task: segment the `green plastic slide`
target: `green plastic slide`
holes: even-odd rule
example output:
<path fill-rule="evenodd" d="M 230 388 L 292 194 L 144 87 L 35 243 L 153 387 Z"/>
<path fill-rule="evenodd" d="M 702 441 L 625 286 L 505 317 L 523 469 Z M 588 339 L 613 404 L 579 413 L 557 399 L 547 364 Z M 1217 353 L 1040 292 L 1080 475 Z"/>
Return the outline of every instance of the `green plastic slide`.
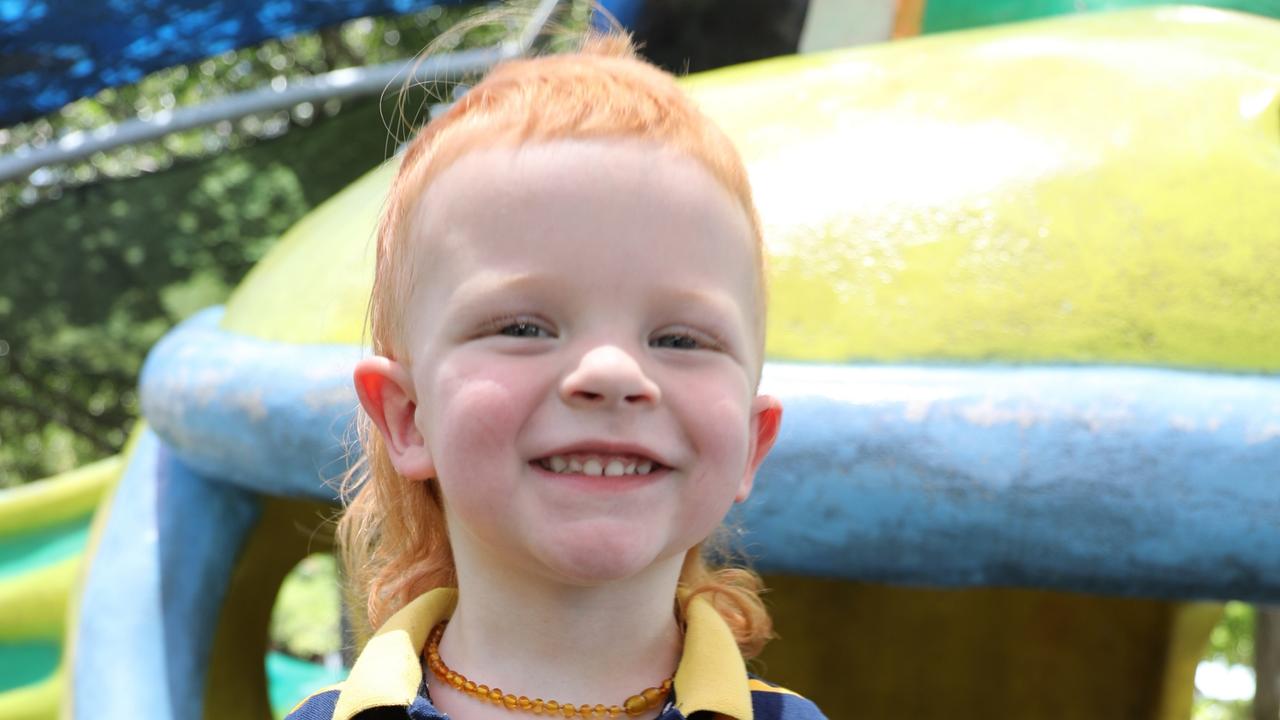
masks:
<path fill-rule="evenodd" d="M 62 671 L 69 603 L 78 579 L 83 553 L 89 538 L 92 518 L 97 506 L 122 472 L 123 460 L 116 456 L 57 476 L 0 492 L 0 717 L 12 720 L 32 720 L 56 717 L 62 691 Z"/>

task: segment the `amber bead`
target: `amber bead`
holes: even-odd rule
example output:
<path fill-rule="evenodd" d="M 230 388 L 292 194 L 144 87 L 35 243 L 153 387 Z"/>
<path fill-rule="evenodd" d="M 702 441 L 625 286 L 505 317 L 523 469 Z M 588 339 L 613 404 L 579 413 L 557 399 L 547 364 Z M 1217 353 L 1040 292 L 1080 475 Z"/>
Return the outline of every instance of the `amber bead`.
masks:
<path fill-rule="evenodd" d="M 524 710 L 530 710 L 532 707 L 532 701 L 525 696 L 519 696 L 516 700 L 516 704 L 519 709 Z"/>
<path fill-rule="evenodd" d="M 560 706 L 558 702 L 554 700 L 546 700 L 544 706 L 546 711 L 550 713 L 555 713 L 560 710 Z"/>
<path fill-rule="evenodd" d="M 505 706 L 508 709 L 513 709 L 518 705 L 518 700 L 516 696 L 508 693 L 503 695 L 501 698 L 501 704 Z"/>
<path fill-rule="evenodd" d="M 597 704 L 593 710 L 595 716 L 602 718 L 606 717 L 608 713 L 608 709 L 602 704 Z"/>
<path fill-rule="evenodd" d="M 572 718 L 577 712 L 576 707 L 570 703 L 566 703 L 561 706 L 561 711 L 563 716 L 567 718 Z"/>
<path fill-rule="evenodd" d="M 642 697 L 644 698 L 647 707 L 652 707 L 658 705 L 667 695 L 659 688 L 652 687 L 645 689 L 642 693 Z"/>
<path fill-rule="evenodd" d="M 648 704 L 645 698 L 641 695 L 630 696 L 625 702 L 623 706 L 627 714 L 633 716 L 637 716 L 645 712 L 648 708 Z"/>
<path fill-rule="evenodd" d="M 462 688 L 465 692 L 471 695 L 475 695 L 478 691 L 478 685 L 473 681 L 464 679 L 463 683 Z"/>
<path fill-rule="evenodd" d="M 613 705 L 608 708 L 608 716 L 611 718 L 615 718 L 624 713 L 624 709 L 617 705 Z"/>

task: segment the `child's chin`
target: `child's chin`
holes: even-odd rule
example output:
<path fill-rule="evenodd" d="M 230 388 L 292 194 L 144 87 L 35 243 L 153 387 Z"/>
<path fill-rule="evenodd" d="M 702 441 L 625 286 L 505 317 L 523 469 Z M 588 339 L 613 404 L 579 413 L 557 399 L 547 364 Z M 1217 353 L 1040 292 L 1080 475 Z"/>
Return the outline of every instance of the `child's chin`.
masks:
<path fill-rule="evenodd" d="M 568 584 L 585 587 L 626 580 L 645 573 L 660 560 L 655 548 L 645 547 L 643 543 L 622 541 L 615 537 L 587 542 L 576 542 L 571 545 L 557 548 L 543 559 L 550 572 Z"/>

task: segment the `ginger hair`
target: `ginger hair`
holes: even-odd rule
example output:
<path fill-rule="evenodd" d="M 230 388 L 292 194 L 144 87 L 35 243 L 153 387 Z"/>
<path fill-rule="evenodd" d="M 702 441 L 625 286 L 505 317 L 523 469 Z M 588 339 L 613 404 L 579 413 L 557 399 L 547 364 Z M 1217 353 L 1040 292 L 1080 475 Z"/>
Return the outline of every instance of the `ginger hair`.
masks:
<path fill-rule="evenodd" d="M 638 58 L 628 36 L 613 34 L 588 37 L 577 52 L 507 61 L 497 66 L 445 113 L 428 123 L 406 148 L 382 213 L 377 235 L 376 269 L 369 310 L 373 352 L 410 363 L 403 341 L 407 300 L 413 288 L 414 263 L 409 228 L 418 200 L 434 177 L 465 153 L 482 148 L 507 147 L 566 139 L 620 138 L 647 141 L 698 160 L 739 201 L 750 223 L 759 273 L 756 334 L 762 351 L 764 319 L 763 254 L 760 227 L 744 165 L 730 139 L 690 101 L 671 75 Z M 357 637 L 364 639 L 389 616 L 425 591 L 457 583 L 438 481 L 410 482 L 397 474 L 376 426 L 361 412 L 359 432 L 365 454 L 344 479 L 342 495 L 350 501 L 337 529 L 353 609 L 364 607 L 364 616 L 354 618 Z M 745 658 L 754 658 L 772 636 L 772 623 L 761 599 L 763 584 L 757 573 L 742 567 L 718 567 L 707 559 L 703 542 L 691 549 L 685 558 L 675 600 L 676 617 L 683 626 L 689 602 L 704 595 L 728 624 Z"/>

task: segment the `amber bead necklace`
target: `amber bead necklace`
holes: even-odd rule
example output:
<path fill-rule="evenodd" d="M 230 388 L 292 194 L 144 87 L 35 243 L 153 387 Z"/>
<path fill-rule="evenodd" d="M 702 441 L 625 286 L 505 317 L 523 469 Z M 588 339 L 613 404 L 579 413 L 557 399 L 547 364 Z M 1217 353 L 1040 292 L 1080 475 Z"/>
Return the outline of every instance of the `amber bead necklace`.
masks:
<path fill-rule="evenodd" d="M 672 687 L 673 679 L 664 680 L 660 686 L 647 688 L 640 693 L 630 697 L 621 705 L 584 704 L 578 705 L 505 693 L 500 689 L 478 684 L 448 667 L 439 655 L 439 644 L 447 624 L 447 620 L 437 625 L 430 633 L 426 648 L 426 658 L 428 667 L 435 676 L 455 689 L 481 700 L 502 706 L 509 710 L 527 712 L 538 715 L 559 715 L 565 718 L 580 718 L 588 720 L 626 716 L 634 717 L 641 715 L 658 706 L 666 699 Z"/>

